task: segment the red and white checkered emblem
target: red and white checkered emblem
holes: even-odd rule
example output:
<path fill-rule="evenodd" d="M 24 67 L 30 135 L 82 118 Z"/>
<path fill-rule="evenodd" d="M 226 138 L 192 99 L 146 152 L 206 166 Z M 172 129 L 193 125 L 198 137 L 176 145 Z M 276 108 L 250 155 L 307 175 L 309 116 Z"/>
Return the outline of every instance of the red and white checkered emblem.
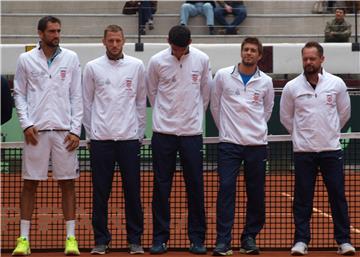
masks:
<path fill-rule="evenodd" d="M 60 72 L 60 76 L 61 80 L 64 80 L 66 76 L 66 70 L 61 70 Z"/>
<path fill-rule="evenodd" d="M 332 95 L 327 95 L 327 104 L 331 104 L 333 100 Z"/>
<path fill-rule="evenodd" d="M 258 102 L 260 98 L 260 94 L 258 93 L 254 93 L 253 97 L 253 101 L 256 102 Z"/>
<path fill-rule="evenodd" d="M 126 85 L 127 89 L 131 89 L 132 84 L 132 80 L 130 79 L 126 79 Z"/>
<path fill-rule="evenodd" d="M 197 82 L 198 78 L 198 75 L 196 74 L 192 74 L 192 80 L 193 82 Z"/>

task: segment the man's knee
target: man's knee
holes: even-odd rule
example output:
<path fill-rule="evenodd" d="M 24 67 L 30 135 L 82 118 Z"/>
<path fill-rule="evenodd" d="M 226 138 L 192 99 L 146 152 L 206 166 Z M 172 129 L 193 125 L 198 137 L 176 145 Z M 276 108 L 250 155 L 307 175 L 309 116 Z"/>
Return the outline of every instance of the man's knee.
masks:
<path fill-rule="evenodd" d="M 22 190 L 28 193 L 35 193 L 39 183 L 39 181 L 35 180 L 24 180 L 23 184 L 23 188 Z"/>
<path fill-rule="evenodd" d="M 59 179 L 58 184 L 61 189 L 66 191 L 67 190 L 74 190 L 75 187 L 75 183 L 73 179 L 69 179 L 71 180 L 60 180 Z"/>
<path fill-rule="evenodd" d="M 181 9 L 182 12 L 189 12 L 191 7 L 191 4 L 187 3 L 183 3 L 185 4 L 182 4 Z"/>
<path fill-rule="evenodd" d="M 203 5 L 203 9 L 206 11 L 213 11 L 213 8 L 212 4 L 208 3 L 206 3 Z"/>

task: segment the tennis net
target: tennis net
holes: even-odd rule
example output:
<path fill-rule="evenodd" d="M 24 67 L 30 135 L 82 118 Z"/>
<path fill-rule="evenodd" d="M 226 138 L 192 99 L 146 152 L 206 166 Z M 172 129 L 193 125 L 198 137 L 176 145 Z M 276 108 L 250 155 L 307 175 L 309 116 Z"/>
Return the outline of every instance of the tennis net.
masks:
<path fill-rule="evenodd" d="M 257 238 L 258 245 L 263 249 L 288 249 L 293 242 L 293 233 L 294 229 L 292 213 L 293 188 L 294 182 L 292 146 L 289 135 L 283 136 L 269 136 L 266 184 L 266 224 Z M 19 234 L 21 174 L 22 143 L 2 143 L 1 148 L 1 248 L 6 251 L 12 249 Z M 30 238 L 32 249 L 62 249 L 66 232 L 61 208 L 61 194 L 56 182 L 52 180 L 50 171 L 48 181 L 40 183 L 37 193 L 36 207 L 32 219 Z M 349 213 L 351 221 L 351 236 L 354 246 L 360 246 L 360 193 L 359 189 L 360 181 L 360 133 L 344 133 L 341 142 L 344 150 L 346 194 L 349 206 Z M 94 246 L 91 221 L 92 205 L 92 190 L 89 154 L 85 142 L 81 142 L 78 152 L 80 167 L 80 178 L 76 180 L 77 202 L 77 213 L 76 234 L 80 248 L 87 249 Z M 207 220 L 206 246 L 210 248 L 214 246 L 216 235 L 216 201 L 218 186 L 216 151 L 218 138 L 204 138 L 204 167 L 205 201 Z M 174 249 L 187 249 L 189 245 L 187 234 L 187 208 L 186 193 L 181 170 L 179 159 L 174 177 L 171 198 L 171 236 L 167 246 Z M 333 238 L 333 228 L 326 190 L 319 174 L 317 181 L 311 225 L 312 238 L 310 247 L 317 249 L 327 249 L 337 247 Z M 112 234 L 111 248 L 127 249 L 124 207 L 120 170 L 116 167 L 111 198 L 109 202 L 109 228 Z M 152 219 L 151 208 L 153 181 L 150 140 L 145 140 L 141 150 L 141 188 L 145 227 L 142 241 L 143 247 L 149 247 L 152 242 Z M 241 169 L 237 185 L 236 211 L 235 222 L 232 235 L 234 248 L 239 247 L 241 233 L 244 226 L 246 210 L 246 195 L 243 175 Z M 51 171 L 51 162 L 48 169 Z"/>

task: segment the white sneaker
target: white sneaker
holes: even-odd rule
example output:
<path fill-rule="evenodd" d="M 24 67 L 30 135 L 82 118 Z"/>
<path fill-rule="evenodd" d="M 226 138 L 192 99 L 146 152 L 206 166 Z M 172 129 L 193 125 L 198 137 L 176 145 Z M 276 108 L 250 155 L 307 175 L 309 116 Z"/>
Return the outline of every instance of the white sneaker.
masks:
<path fill-rule="evenodd" d="M 297 242 L 291 249 L 291 255 L 296 256 L 300 256 L 307 255 L 308 253 L 308 248 L 307 244 L 306 244 L 303 242 Z"/>
<path fill-rule="evenodd" d="M 337 253 L 343 255 L 352 256 L 350 255 L 355 255 L 355 251 L 356 252 L 354 247 L 349 243 L 344 243 L 340 245 L 339 245 Z"/>

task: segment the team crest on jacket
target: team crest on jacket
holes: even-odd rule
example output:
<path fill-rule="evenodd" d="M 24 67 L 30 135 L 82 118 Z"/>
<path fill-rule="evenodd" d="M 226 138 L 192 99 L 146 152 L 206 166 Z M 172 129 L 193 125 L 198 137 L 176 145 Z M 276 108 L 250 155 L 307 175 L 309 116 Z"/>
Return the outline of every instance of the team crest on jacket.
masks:
<path fill-rule="evenodd" d="M 197 83 L 199 79 L 199 75 L 196 73 L 192 73 L 192 83 Z"/>
<path fill-rule="evenodd" d="M 328 94 L 327 97 L 327 104 L 330 105 L 332 104 L 333 100 L 333 98 L 331 94 Z"/>
<path fill-rule="evenodd" d="M 61 69 L 60 72 L 60 76 L 61 80 L 65 80 L 66 76 L 66 69 Z"/>
<path fill-rule="evenodd" d="M 255 92 L 253 96 L 253 101 L 254 103 L 258 103 L 260 99 L 260 94 L 256 92 Z"/>
<path fill-rule="evenodd" d="M 126 88 L 127 90 L 131 90 L 132 84 L 132 79 L 131 78 L 127 78 L 125 82 Z"/>

